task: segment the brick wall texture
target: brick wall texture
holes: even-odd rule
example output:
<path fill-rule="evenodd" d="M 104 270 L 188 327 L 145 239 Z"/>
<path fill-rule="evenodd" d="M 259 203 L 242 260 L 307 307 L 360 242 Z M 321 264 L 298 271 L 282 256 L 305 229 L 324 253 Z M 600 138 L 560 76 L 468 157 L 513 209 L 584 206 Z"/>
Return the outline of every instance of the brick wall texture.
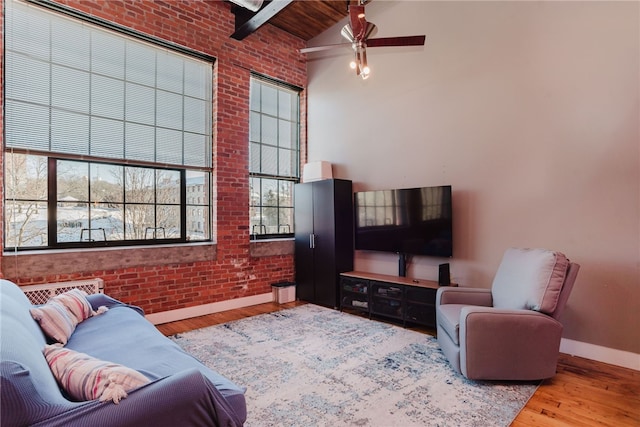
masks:
<path fill-rule="evenodd" d="M 234 31 L 234 19 L 229 2 L 216 1 L 60 0 L 60 4 L 215 57 L 214 76 L 213 134 L 214 230 L 216 244 L 192 248 L 149 248 L 100 251 L 72 251 L 63 253 L 7 254 L 2 255 L 2 277 L 23 285 L 98 277 L 105 279 L 105 293 L 129 303 L 140 305 L 148 314 L 271 292 L 271 283 L 294 279 L 293 256 L 291 250 L 277 251 L 261 250 L 259 256 L 251 256 L 248 220 L 249 187 L 248 182 L 248 133 L 250 72 L 254 72 L 301 87 L 306 87 L 306 63 L 296 49 L 303 47 L 304 41 L 267 24 L 240 42 L 229 37 Z M 306 94 L 301 93 L 301 147 L 305 147 Z"/>

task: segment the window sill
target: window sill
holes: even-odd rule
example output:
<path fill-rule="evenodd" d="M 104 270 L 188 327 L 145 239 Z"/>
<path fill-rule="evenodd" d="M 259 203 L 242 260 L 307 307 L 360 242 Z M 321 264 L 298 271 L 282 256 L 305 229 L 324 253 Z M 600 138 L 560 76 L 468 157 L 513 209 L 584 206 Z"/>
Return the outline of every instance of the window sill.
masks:
<path fill-rule="evenodd" d="M 39 251 L 4 252 L 2 256 L 2 272 L 5 277 L 23 277 L 46 276 L 58 274 L 70 274 L 90 271 L 113 270 L 120 270 L 124 268 L 144 266 L 153 266 L 215 260 L 217 256 L 217 244 L 210 242 L 198 242 L 196 243 L 125 247 L 70 249 Z"/>

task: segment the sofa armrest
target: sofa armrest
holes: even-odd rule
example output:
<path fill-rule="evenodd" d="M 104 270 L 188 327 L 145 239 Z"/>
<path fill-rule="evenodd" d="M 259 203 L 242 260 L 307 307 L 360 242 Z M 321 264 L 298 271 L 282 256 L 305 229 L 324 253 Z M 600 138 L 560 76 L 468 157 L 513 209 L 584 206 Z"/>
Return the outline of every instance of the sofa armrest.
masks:
<path fill-rule="evenodd" d="M 204 375 L 194 368 L 182 371 L 171 376 L 158 380 L 129 393 L 128 397 L 122 400 L 117 405 L 110 402 L 91 401 L 51 418 L 43 420 L 33 426 L 58 426 L 73 427 L 106 425 L 113 427 L 152 425 L 156 427 L 192 426 L 242 427 L 242 423 L 221 394 Z"/>
<path fill-rule="evenodd" d="M 469 306 L 462 309 L 460 315 L 460 328 L 459 332 L 461 353 L 460 358 L 461 369 L 464 375 L 471 379 L 537 380 L 554 376 L 556 368 L 560 342 L 563 328 L 561 323 L 549 316 L 532 310 L 511 310 Z"/>
<path fill-rule="evenodd" d="M 131 305 L 124 303 L 105 294 L 97 293 L 99 294 L 92 294 L 87 296 L 87 299 L 91 305 L 93 310 L 97 310 L 101 306 L 106 306 L 107 308 L 111 308 L 117 306 L 123 306 L 131 308 L 137 312 L 144 317 L 144 312 L 141 307 Z"/>
<path fill-rule="evenodd" d="M 440 287 L 437 292 L 436 297 L 436 305 L 449 304 L 458 304 L 491 307 L 492 305 L 492 295 L 490 289 L 457 287 Z"/>

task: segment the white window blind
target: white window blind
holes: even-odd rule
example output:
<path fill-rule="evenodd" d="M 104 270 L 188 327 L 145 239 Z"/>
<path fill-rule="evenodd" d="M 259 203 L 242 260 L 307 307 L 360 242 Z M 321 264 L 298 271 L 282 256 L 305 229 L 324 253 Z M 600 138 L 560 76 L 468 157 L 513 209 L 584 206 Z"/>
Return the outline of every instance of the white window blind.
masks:
<path fill-rule="evenodd" d="M 5 147 L 37 152 L 130 161 L 149 162 L 168 165 L 207 168 L 211 167 L 211 142 L 212 64 L 114 31 L 36 6 L 10 0 L 6 3 L 5 56 L 6 61 L 5 94 Z"/>

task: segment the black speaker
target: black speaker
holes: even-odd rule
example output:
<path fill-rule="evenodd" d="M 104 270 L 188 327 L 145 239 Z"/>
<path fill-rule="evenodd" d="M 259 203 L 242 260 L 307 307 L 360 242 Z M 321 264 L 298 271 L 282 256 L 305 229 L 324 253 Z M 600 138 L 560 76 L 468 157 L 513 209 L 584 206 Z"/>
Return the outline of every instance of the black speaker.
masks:
<path fill-rule="evenodd" d="M 449 263 L 439 264 L 439 271 L 438 284 L 441 286 L 450 285 L 450 268 Z"/>

